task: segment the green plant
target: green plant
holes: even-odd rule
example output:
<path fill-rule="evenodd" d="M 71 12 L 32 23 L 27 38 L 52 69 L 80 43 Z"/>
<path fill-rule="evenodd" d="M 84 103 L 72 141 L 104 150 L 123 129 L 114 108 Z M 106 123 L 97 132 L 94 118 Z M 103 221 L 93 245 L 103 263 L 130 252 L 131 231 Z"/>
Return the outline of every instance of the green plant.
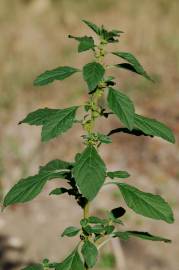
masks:
<path fill-rule="evenodd" d="M 174 219 L 172 211 L 170 207 L 166 201 L 158 195 L 144 192 L 128 184 L 123 181 L 130 176 L 128 172 L 119 170 L 115 171 L 107 171 L 106 166 L 99 154 L 99 148 L 101 144 L 108 144 L 112 143 L 111 134 L 122 132 L 136 136 L 148 136 L 152 137 L 156 136 L 174 144 L 175 141 L 173 133 L 169 128 L 159 121 L 136 114 L 133 102 L 121 91 L 114 88 L 116 84 L 114 77 L 106 75 L 107 71 L 113 68 L 125 69 L 136 73 L 151 81 L 153 81 L 139 62 L 131 53 L 118 51 L 111 53 L 125 61 L 116 65 L 106 65 L 104 59 L 107 53 L 106 46 L 110 43 L 116 43 L 123 32 L 118 30 L 107 31 L 103 26 L 100 27 L 86 20 L 82 21 L 93 30 L 99 39 L 99 43 L 95 44 L 93 37 L 86 36 L 80 37 L 68 36 L 79 42 L 78 47 L 78 52 L 82 52 L 90 50 L 93 52 L 94 58 L 91 62 L 85 65 L 82 70 L 68 66 L 62 66 L 52 70 L 45 72 L 36 78 L 33 85 L 42 86 L 51 83 L 56 80 L 63 80 L 75 73 L 82 73 L 84 79 L 88 87 L 89 99 L 83 106 L 75 106 L 63 109 L 53 109 L 47 108 L 39 109 L 27 115 L 20 123 L 26 123 L 32 125 L 42 126 L 41 140 L 45 143 L 70 129 L 73 124 L 80 124 L 84 133 L 83 135 L 84 149 L 81 153 L 76 154 L 74 161 L 70 162 L 59 160 L 53 160 L 39 168 L 39 172 L 35 175 L 20 180 L 8 193 L 5 197 L 3 203 L 4 207 L 18 203 L 23 203 L 32 200 L 40 193 L 47 182 L 55 178 L 66 179 L 67 183 L 69 187 L 59 187 L 51 191 L 49 195 L 57 195 L 66 194 L 74 197 L 79 206 L 83 209 L 83 217 L 80 221 L 79 227 L 70 226 L 63 231 L 62 236 L 72 237 L 79 234 L 79 241 L 74 250 L 63 262 L 52 263 L 46 258 L 42 263 L 26 267 L 26 270 L 52 269 L 61 270 L 79 270 L 88 269 L 94 267 L 97 261 L 98 253 L 100 248 L 113 237 L 118 237 L 124 240 L 134 237 L 148 240 L 170 242 L 168 239 L 153 235 L 147 232 L 117 230 L 115 225 L 122 224 L 121 217 L 125 214 L 126 210 L 121 207 L 106 211 L 106 217 L 102 218 L 90 215 L 90 205 L 92 200 L 94 200 L 103 185 L 114 185 L 118 187 L 128 207 L 138 214 L 157 220 L 162 220 L 168 223 L 173 223 Z M 102 117 L 107 119 L 112 114 L 116 115 L 121 122 L 123 126 L 110 131 L 107 135 L 99 133 L 95 129 L 95 125 L 96 119 Z M 105 97 L 107 91 L 107 108 L 100 105 L 100 99 Z M 79 107 L 84 108 L 84 113 L 80 115 L 78 120 L 76 114 Z"/>

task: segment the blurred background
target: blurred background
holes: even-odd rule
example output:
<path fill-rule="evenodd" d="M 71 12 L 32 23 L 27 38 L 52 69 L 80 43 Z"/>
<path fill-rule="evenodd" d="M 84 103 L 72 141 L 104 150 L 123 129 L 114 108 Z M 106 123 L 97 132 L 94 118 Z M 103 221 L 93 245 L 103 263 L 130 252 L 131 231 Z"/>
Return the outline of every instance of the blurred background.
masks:
<path fill-rule="evenodd" d="M 118 49 L 134 53 L 155 80 L 155 85 L 138 76 L 118 69 L 115 74 L 120 87 L 124 91 L 134 100 L 137 112 L 163 121 L 172 128 L 176 136 L 176 144 L 173 145 L 161 140 L 127 135 L 113 135 L 113 145 L 106 145 L 101 147 L 101 153 L 110 169 L 128 170 L 131 175 L 130 183 L 134 184 L 144 191 L 159 193 L 170 203 L 174 210 L 176 222 L 172 225 L 142 217 L 127 209 L 127 213 L 124 218 L 125 229 L 141 230 L 164 236 L 173 240 L 172 244 L 158 243 L 134 239 L 127 242 L 109 244 L 101 253 L 101 259 L 97 269 L 140 270 L 179 270 L 179 198 L 178 194 L 179 184 L 179 153 L 178 149 L 179 123 L 179 76 L 179 34 L 178 30 L 179 20 L 179 0 L 159 0 L 155 1 L 141 0 L 77 0 L 0 0 L 0 31 L 1 35 L 0 48 L 0 179 L 0 197 L 2 197 L 18 179 L 35 174 L 39 166 L 53 159 L 58 158 L 66 160 L 73 160 L 74 154 L 82 149 L 81 137 L 82 131 L 75 127 L 62 136 L 46 144 L 40 142 L 40 128 L 26 125 L 18 126 L 18 121 L 23 119 L 26 114 L 41 107 L 61 108 L 83 103 L 87 97 L 86 85 L 77 74 L 62 82 L 56 82 L 50 85 L 40 88 L 33 87 L 32 83 L 35 77 L 43 71 L 63 65 L 79 67 L 87 63 L 91 56 L 89 52 L 78 55 L 76 42 L 67 38 L 68 34 L 81 36 L 85 34 L 89 35 L 93 34 L 80 20 L 84 18 L 98 24 L 104 24 L 109 29 L 117 28 L 125 32 L 118 45 L 114 45 L 113 49 Z M 53 180 L 39 197 L 30 203 L 10 207 L 4 212 L 0 214 L 0 270 L 17 270 L 27 263 L 40 261 L 46 257 L 53 261 L 61 260 L 74 246 L 75 239 L 59 238 L 65 226 L 77 225 L 82 212 L 74 203 L 73 199 L 65 196 L 49 198 L 48 192 L 59 184 Z M 115 187 L 102 190 L 93 204 L 93 214 L 103 214 L 105 208 L 113 208 L 124 204 L 118 191 Z M 112 117 L 105 122 L 98 123 L 98 128 L 102 131 L 106 132 L 119 126 L 118 121 Z M 109 61 L 116 61 L 112 57 Z"/>

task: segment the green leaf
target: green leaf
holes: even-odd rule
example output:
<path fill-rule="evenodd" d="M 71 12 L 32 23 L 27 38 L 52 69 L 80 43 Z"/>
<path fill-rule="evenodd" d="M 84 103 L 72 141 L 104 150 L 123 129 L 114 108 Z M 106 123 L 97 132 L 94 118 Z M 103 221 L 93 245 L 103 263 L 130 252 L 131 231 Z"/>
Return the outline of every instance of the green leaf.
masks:
<path fill-rule="evenodd" d="M 112 139 L 108 136 L 104 134 L 98 133 L 97 134 L 98 139 L 101 143 L 108 144 L 112 143 Z"/>
<path fill-rule="evenodd" d="M 86 36 L 82 37 L 77 37 L 69 35 L 69 38 L 73 38 L 78 41 L 79 41 L 78 52 L 81 52 L 89 50 L 94 48 L 95 46 L 93 38 L 91 37 Z"/>
<path fill-rule="evenodd" d="M 5 208 L 6 206 L 18 203 L 23 203 L 31 200 L 37 196 L 42 190 L 44 186 L 49 179 L 48 179 L 47 175 L 35 175 L 27 178 L 21 179 L 17 184 L 12 187 L 10 191 L 6 194 L 3 204 Z"/>
<path fill-rule="evenodd" d="M 88 219 L 86 218 L 84 218 L 80 220 L 80 223 L 82 227 L 86 227 L 88 224 Z"/>
<path fill-rule="evenodd" d="M 19 124 L 26 123 L 30 125 L 36 125 L 38 126 L 43 125 L 48 121 L 49 117 L 50 116 L 55 115 L 57 113 L 58 109 L 54 109 L 44 108 L 43 109 L 39 109 L 28 114 L 24 119 L 19 122 Z"/>
<path fill-rule="evenodd" d="M 74 106 L 69 108 L 58 110 L 58 112 L 54 115 L 53 113 L 51 116 L 50 115 L 48 120 L 42 128 L 42 141 L 47 141 L 58 136 L 65 132 L 72 127 L 73 124 L 75 119 L 76 111 L 78 107 L 76 106 Z"/>
<path fill-rule="evenodd" d="M 84 266 L 77 249 L 75 249 L 63 262 L 55 265 L 55 270 L 85 270 Z"/>
<path fill-rule="evenodd" d="M 126 178 L 130 177 L 130 174 L 126 171 L 115 171 L 111 172 L 107 172 L 107 176 L 111 178 L 111 179 L 118 178 Z"/>
<path fill-rule="evenodd" d="M 22 269 L 23 270 L 43 270 L 43 268 L 44 270 L 43 265 L 39 264 L 33 264 L 35 265 L 28 266 Z"/>
<path fill-rule="evenodd" d="M 86 265 L 90 268 L 91 268 L 95 265 L 97 261 L 98 251 L 96 247 L 93 243 L 88 240 L 86 240 L 83 245 L 81 251 L 85 261 Z"/>
<path fill-rule="evenodd" d="M 76 113 L 78 106 L 74 106 L 64 109 L 52 109 L 46 108 L 37 110 L 27 115 L 25 119 L 24 119 L 19 123 L 26 123 L 32 125 L 43 125 L 42 130 L 41 137 L 44 142 L 56 137 L 67 131 L 67 130 L 71 128 L 74 122 Z"/>
<path fill-rule="evenodd" d="M 94 225 L 94 226 L 90 228 L 90 232 L 95 234 L 99 234 L 104 232 L 105 228 L 104 228 L 103 224 L 96 224 L 98 225 Z"/>
<path fill-rule="evenodd" d="M 61 236 L 63 237 L 64 236 L 72 237 L 77 235 L 79 233 L 80 229 L 76 227 L 72 226 L 68 227 L 64 230 L 64 231 Z"/>
<path fill-rule="evenodd" d="M 104 162 L 99 155 L 95 148 L 91 145 L 87 146 L 85 150 L 81 153 L 81 155 L 78 160 L 75 164 L 73 169 L 73 173 L 77 184 L 83 196 L 90 200 L 94 199 L 104 182 L 105 181 L 106 169 Z"/>
<path fill-rule="evenodd" d="M 147 79 L 152 81 L 152 80 L 148 74 L 146 72 L 140 63 L 135 57 L 134 55 L 128 52 L 113 52 L 113 54 L 117 56 L 122 58 L 128 62 L 129 63 L 124 63 L 116 65 L 117 67 L 127 69 L 134 72 L 139 74 L 146 78 L 147 78 Z"/>
<path fill-rule="evenodd" d="M 108 235 L 112 233 L 114 231 L 115 227 L 116 226 L 110 225 L 106 225 L 108 226 L 105 226 L 104 230 L 105 228 L 105 234 L 109 234 Z"/>
<path fill-rule="evenodd" d="M 44 166 L 40 166 L 39 171 L 39 173 L 50 173 L 57 174 L 63 178 L 71 171 L 73 164 L 73 163 L 57 159 L 56 159 L 54 160 L 53 160 L 49 162 L 45 165 Z"/>
<path fill-rule="evenodd" d="M 109 88 L 108 98 L 108 105 L 110 109 L 114 112 L 124 125 L 128 127 L 131 131 L 133 129 L 134 123 L 134 110 L 135 112 L 134 106 L 131 100 L 124 94 L 123 93 L 112 88 Z"/>
<path fill-rule="evenodd" d="M 89 22 L 90 21 L 83 20 L 84 23 L 90 28 L 99 36 L 108 43 L 111 43 L 118 42 L 118 39 L 117 39 L 123 31 L 112 29 L 114 30 L 108 31 L 106 30 L 103 25 L 100 27 L 99 27 L 93 23 Z"/>
<path fill-rule="evenodd" d="M 136 128 L 142 131 L 148 135 L 150 135 L 160 137 L 169 142 L 174 143 L 175 143 L 175 138 L 171 129 L 169 128 L 164 124 L 154 119 L 149 118 L 136 114 L 135 113 L 135 117 L 134 124 Z"/>
<path fill-rule="evenodd" d="M 158 241 L 162 241 L 167 243 L 171 243 L 171 240 L 158 236 L 152 235 L 151 234 L 147 232 L 133 231 L 127 231 L 123 232 L 116 232 L 114 233 L 114 237 L 118 237 L 122 239 L 123 240 L 127 240 L 131 237 L 135 237 L 140 238 L 145 240 Z"/>
<path fill-rule="evenodd" d="M 67 171 L 69 174 L 69 169 L 71 165 L 71 163 L 59 160 L 53 160 L 45 165 L 40 167 L 39 172 L 38 174 L 25 178 L 21 179 L 17 184 L 15 184 L 7 194 L 4 199 L 3 205 L 5 207 L 12 204 L 28 202 L 29 201 L 36 197 L 42 190 L 47 181 L 57 178 L 65 178 Z"/>
<path fill-rule="evenodd" d="M 173 133 L 171 129 L 169 128 L 164 124 L 154 119 L 149 118 L 136 114 L 135 113 L 134 120 L 134 129 L 130 131 L 129 129 L 125 128 L 117 128 L 113 130 L 111 130 L 108 134 L 108 136 L 118 133 L 122 132 L 125 133 L 137 136 L 148 136 L 152 137 L 156 136 L 162 138 L 167 141 L 173 143 L 175 143 L 175 138 Z"/>
<path fill-rule="evenodd" d="M 63 67 L 59 67 L 52 70 L 48 70 L 43 73 L 36 78 L 34 82 L 34 85 L 39 86 L 45 85 L 51 83 L 55 80 L 63 80 L 75 73 L 80 71 L 79 69 L 67 66 L 61 66 Z"/>
<path fill-rule="evenodd" d="M 45 175 L 49 177 L 49 179 L 47 180 L 56 179 L 54 178 L 68 179 L 69 174 L 71 174 L 72 165 L 73 163 L 68 162 L 56 159 L 49 162 L 45 165 L 44 166 L 40 166 L 39 171 L 39 175 Z"/>
<path fill-rule="evenodd" d="M 92 234 L 93 232 L 92 231 L 92 227 L 89 225 L 85 225 L 87 226 L 82 227 L 84 235 L 88 236 Z"/>
<path fill-rule="evenodd" d="M 83 77 L 85 81 L 86 81 L 89 89 L 89 91 L 93 91 L 97 86 L 99 83 L 103 78 L 105 71 L 105 70 L 102 65 L 96 62 L 92 62 L 87 64 L 83 67 Z"/>
<path fill-rule="evenodd" d="M 81 20 L 90 28 L 98 35 L 100 35 L 101 31 L 101 28 L 96 25 L 95 24 L 90 22 L 86 20 Z"/>
<path fill-rule="evenodd" d="M 95 216 L 91 216 L 88 218 L 88 222 L 92 224 L 103 224 L 107 221 L 105 220 Z"/>
<path fill-rule="evenodd" d="M 167 222 L 168 223 L 173 223 L 174 221 L 173 213 L 171 208 L 167 202 L 160 196 L 149 193 L 143 192 L 136 188 L 132 186 L 125 183 L 113 183 L 115 184 L 119 187 L 125 201 L 129 208 L 130 208 L 137 213 L 146 217 L 153 218 L 151 219 L 163 220 Z"/>
<path fill-rule="evenodd" d="M 63 170 L 68 170 L 72 167 L 73 163 L 71 162 L 64 161 L 62 160 L 57 159 L 53 160 L 49 162 L 45 165 L 44 166 L 40 166 L 40 171 L 43 172 L 49 172 Z"/>
<path fill-rule="evenodd" d="M 50 192 L 49 195 L 61 195 L 65 193 L 68 193 L 68 189 L 64 188 L 56 188 Z"/>
<path fill-rule="evenodd" d="M 104 26 L 101 27 L 101 32 L 100 36 L 108 43 L 113 43 L 118 42 L 118 38 L 123 31 L 118 30 L 114 30 L 108 31 L 104 28 Z"/>

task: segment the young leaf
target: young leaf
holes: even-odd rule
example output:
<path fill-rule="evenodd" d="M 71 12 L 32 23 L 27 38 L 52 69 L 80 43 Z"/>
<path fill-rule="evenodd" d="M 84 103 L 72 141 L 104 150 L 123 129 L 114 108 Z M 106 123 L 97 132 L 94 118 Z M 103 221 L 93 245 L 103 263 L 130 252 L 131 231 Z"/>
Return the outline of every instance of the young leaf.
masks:
<path fill-rule="evenodd" d="M 76 113 L 78 106 L 75 106 L 64 109 L 52 109 L 46 108 L 34 111 L 27 115 L 28 116 L 19 123 L 27 123 L 31 125 L 43 125 L 42 130 L 41 137 L 44 142 L 56 137 L 67 131 L 67 130 L 71 128 L 74 122 Z"/>
<path fill-rule="evenodd" d="M 95 216 L 91 216 L 88 218 L 88 222 L 92 224 L 104 224 L 106 221 L 105 220 Z"/>
<path fill-rule="evenodd" d="M 86 147 L 86 148 L 82 153 L 78 160 L 75 164 L 73 169 L 73 173 L 77 184 L 83 196 L 90 200 L 94 199 L 104 182 L 105 181 L 106 169 L 105 165 L 103 161 L 96 150 L 92 145 Z"/>
<path fill-rule="evenodd" d="M 137 213 L 146 217 L 153 218 L 151 219 L 163 220 L 167 222 L 168 223 L 173 223 L 174 221 L 173 213 L 171 208 L 167 202 L 160 196 L 149 193 L 143 192 L 136 188 L 132 186 L 125 183 L 113 183 L 115 184 L 119 187 L 125 201 L 129 208 L 130 208 Z"/>
<path fill-rule="evenodd" d="M 86 20 L 81 20 L 90 28 L 98 35 L 100 35 L 101 31 L 101 28 L 96 25 L 95 24 L 90 22 Z"/>
<path fill-rule="evenodd" d="M 118 42 L 118 38 L 123 31 L 117 30 L 107 31 L 104 27 L 103 25 L 101 28 L 101 34 L 100 36 L 108 43 L 113 43 Z"/>
<path fill-rule="evenodd" d="M 90 268 L 91 268 L 95 265 L 97 261 L 98 251 L 96 247 L 93 243 L 88 240 L 86 240 L 83 245 L 81 251 L 85 261 L 86 265 Z"/>
<path fill-rule="evenodd" d="M 169 142 L 174 143 L 175 143 L 175 138 L 170 128 L 169 128 L 164 124 L 154 119 L 149 118 L 136 114 L 135 115 L 134 124 L 137 129 L 141 130 L 145 133 L 149 135 L 160 137 Z"/>
<path fill-rule="evenodd" d="M 86 227 L 88 224 L 88 219 L 86 218 L 84 218 L 80 220 L 80 224 L 82 227 Z"/>
<path fill-rule="evenodd" d="M 79 233 L 80 229 L 76 227 L 73 226 L 69 226 L 71 227 L 66 228 L 62 234 L 61 236 L 63 237 L 64 236 L 72 237 L 75 236 Z"/>
<path fill-rule="evenodd" d="M 77 249 L 76 249 L 61 263 L 59 263 L 55 265 L 55 270 L 85 270 L 84 266 Z"/>
<path fill-rule="evenodd" d="M 111 179 L 118 178 L 126 178 L 130 177 L 130 174 L 128 172 L 124 171 L 114 171 L 112 172 L 107 172 L 107 176 L 111 178 Z"/>
<path fill-rule="evenodd" d="M 43 270 L 43 268 L 44 270 L 43 265 L 39 264 L 33 264 L 35 265 L 28 266 L 22 269 L 23 270 Z"/>
<path fill-rule="evenodd" d="M 112 88 L 109 88 L 108 98 L 108 105 L 110 109 L 114 112 L 124 125 L 128 127 L 131 131 L 133 129 L 134 123 L 134 110 L 135 112 L 134 106 L 131 100 L 124 94 L 123 93 Z"/>
<path fill-rule="evenodd" d="M 108 226 L 105 226 L 104 230 L 105 228 L 105 234 L 109 235 L 110 234 L 114 231 L 115 227 L 116 226 L 110 225 L 106 225 Z"/>
<path fill-rule="evenodd" d="M 127 231 L 123 232 L 116 232 L 112 235 L 114 235 L 114 237 L 118 237 L 122 239 L 123 240 L 127 240 L 131 237 L 137 237 L 145 240 L 158 241 L 162 241 L 166 243 L 171 243 L 171 240 L 158 236 L 152 235 L 151 234 L 147 232 L 133 231 Z"/>
<path fill-rule="evenodd" d="M 98 133 L 97 132 L 98 139 L 101 143 L 108 144 L 112 143 L 112 139 L 108 136 L 104 134 Z"/>
<path fill-rule="evenodd" d="M 121 58 L 122 58 L 128 62 L 129 63 L 124 63 L 116 65 L 117 67 L 127 69 L 134 72 L 139 74 L 146 78 L 147 78 L 147 79 L 152 81 L 152 80 L 146 72 L 142 66 L 139 62 L 134 56 L 134 55 L 128 52 L 113 52 L 113 54 Z"/>
<path fill-rule="evenodd" d="M 36 86 L 40 86 L 45 85 L 51 83 L 55 80 L 63 80 L 75 73 L 80 71 L 79 69 L 67 66 L 63 66 L 55 69 L 46 71 L 40 75 L 35 79 L 34 84 Z"/>
<path fill-rule="evenodd" d="M 64 188 L 57 188 L 53 190 L 48 194 L 51 195 L 61 195 L 65 193 L 68 193 L 68 189 Z"/>
<path fill-rule="evenodd" d="M 98 84 L 102 79 L 104 75 L 105 71 L 105 70 L 102 65 L 96 62 L 92 62 L 87 64 L 83 67 L 83 77 L 84 79 L 87 83 L 89 90 L 89 91 L 93 91 L 97 86 Z"/>
<path fill-rule="evenodd" d="M 103 25 L 100 27 L 99 27 L 93 23 L 89 22 L 90 21 L 83 20 L 84 23 L 90 28 L 99 36 L 108 43 L 111 43 L 118 42 L 118 39 L 117 39 L 123 31 L 112 29 L 114 30 L 108 31 L 106 30 Z"/>
<path fill-rule="evenodd" d="M 86 36 L 82 37 L 77 37 L 69 35 L 69 38 L 73 38 L 79 42 L 78 48 L 78 52 L 81 52 L 89 50 L 94 48 L 95 46 L 93 38 L 91 37 Z"/>
<path fill-rule="evenodd" d="M 96 234 L 104 233 L 105 229 L 103 224 L 98 224 L 94 225 L 94 226 L 90 228 L 90 232 Z"/>

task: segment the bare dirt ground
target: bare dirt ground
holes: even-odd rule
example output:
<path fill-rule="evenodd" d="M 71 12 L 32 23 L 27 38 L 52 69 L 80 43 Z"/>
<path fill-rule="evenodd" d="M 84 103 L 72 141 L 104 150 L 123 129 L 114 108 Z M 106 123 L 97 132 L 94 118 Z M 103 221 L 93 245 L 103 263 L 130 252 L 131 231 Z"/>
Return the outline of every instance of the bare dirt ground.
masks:
<path fill-rule="evenodd" d="M 69 34 L 78 35 L 88 34 L 88 30 L 80 23 L 80 18 L 85 18 L 97 23 L 124 30 L 125 34 L 120 43 L 121 50 L 130 51 L 137 55 L 148 71 L 156 80 L 156 84 L 151 84 L 136 76 L 122 72 L 116 72 L 120 88 L 128 93 L 135 102 L 138 112 L 165 122 L 172 128 L 176 135 L 176 144 L 172 145 L 158 139 L 130 137 L 129 135 L 114 135 L 112 146 L 102 146 L 101 151 L 109 169 L 117 169 L 128 170 L 131 175 L 129 182 L 136 185 L 143 190 L 160 194 L 172 205 L 175 215 L 175 223 L 171 225 L 138 216 L 128 209 L 124 220 L 126 229 L 149 231 L 153 233 L 167 237 L 173 240 L 172 244 L 139 241 L 135 239 L 121 243 L 127 270 L 179 270 L 179 171 L 178 167 L 179 159 L 179 115 L 178 108 L 179 102 L 178 75 L 179 67 L 178 12 L 179 6 L 178 1 L 135 1 L 129 0 L 123 1 L 80 1 L 76 3 L 72 1 L 3 1 L 0 4 L 1 31 L 0 58 L 1 81 L 0 82 L 1 105 L 0 117 L 0 139 L 1 143 L 0 156 L 0 175 L 3 195 L 19 179 L 24 176 L 33 175 L 39 166 L 55 158 L 73 160 L 75 152 L 82 150 L 80 135 L 83 133 L 76 126 L 65 135 L 47 144 L 41 144 L 39 127 L 22 126 L 18 127 L 17 123 L 29 112 L 41 107 L 64 107 L 82 103 L 86 98 L 85 85 L 78 76 L 61 83 L 55 83 L 42 89 L 32 87 L 32 82 L 35 76 L 44 70 L 67 64 L 80 67 L 89 60 L 89 54 L 76 57 L 75 42 L 63 37 Z M 15 250 L 7 248 L 7 254 L 3 255 L 13 262 L 21 261 L 25 262 L 38 261 L 46 257 L 53 261 L 63 258 L 74 245 L 75 239 L 60 238 L 61 233 L 65 227 L 72 224 L 77 225 L 82 213 L 71 198 L 65 196 L 49 198 L 48 193 L 54 186 L 58 186 L 60 182 L 56 181 L 47 186 L 42 194 L 29 204 L 13 206 L 0 214 L 0 256 L 4 241 L 2 236 L 7 236 L 10 240 L 5 246 L 14 246 Z M 116 189 L 105 188 L 100 192 L 99 196 L 93 203 L 93 213 L 103 214 L 105 209 L 125 205 Z M 98 128 L 105 132 L 119 125 L 118 121 L 112 118 L 105 123 L 98 123 Z M 103 252 L 114 252 L 114 247 L 110 245 Z M 11 266 L 5 269 L 20 269 L 20 266 Z"/>

